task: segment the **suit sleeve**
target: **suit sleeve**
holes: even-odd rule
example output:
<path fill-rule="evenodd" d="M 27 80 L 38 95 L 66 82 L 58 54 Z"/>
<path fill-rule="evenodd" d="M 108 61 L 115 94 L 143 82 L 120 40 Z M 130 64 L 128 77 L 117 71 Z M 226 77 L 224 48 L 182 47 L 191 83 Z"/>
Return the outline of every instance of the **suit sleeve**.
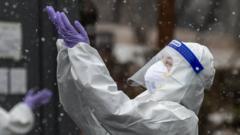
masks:
<path fill-rule="evenodd" d="M 93 109 L 94 109 L 94 113 L 97 118 L 104 127 L 113 134 L 140 134 L 158 134 L 160 130 L 169 130 L 169 128 L 164 128 L 165 126 L 169 126 L 175 121 L 180 119 L 176 116 L 175 116 L 173 112 L 164 106 L 155 101 L 148 100 L 144 101 L 138 101 L 129 99 L 122 91 L 118 90 L 117 85 L 111 77 L 103 61 L 98 53 L 95 49 L 88 45 L 83 43 L 80 43 L 73 48 L 68 48 L 68 53 L 71 69 L 71 76 L 73 76 L 73 82 L 79 89 L 77 90 L 80 95 L 82 95 L 84 101 Z M 191 115 L 186 115 L 186 117 L 191 117 Z M 163 123 L 168 120 L 168 123 Z"/>
<path fill-rule="evenodd" d="M 65 46 L 63 40 L 59 39 L 57 42 L 58 53 L 57 62 L 57 80 L 58 84 L 59 94 L 60 101 L 63 106 L 64 109 L 72 119 L 79 127 L 84 133 L 85 134 L 94 134 L 99 133 L 97 134 L 103 135 L 107 134 L 98 121 L 93 113 L 93 109 L 87 105 L 82 96 L 81 92 L 80 92 L 82 88 L 77 87 L 74 80 L 75 76 L 72 75 L 72 70 L 68 54 L 68 50 Z"/>

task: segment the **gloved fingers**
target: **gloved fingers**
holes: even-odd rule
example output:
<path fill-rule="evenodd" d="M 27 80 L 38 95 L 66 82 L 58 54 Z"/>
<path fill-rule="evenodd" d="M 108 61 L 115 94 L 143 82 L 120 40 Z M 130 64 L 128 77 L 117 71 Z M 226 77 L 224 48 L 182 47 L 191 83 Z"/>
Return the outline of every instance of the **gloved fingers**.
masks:
<path fill-rule="evenodd" d="M 46 89 L 45 89 L 43 90 L 42 90 L 37 93 L 36 92 L 34 99 L 35 97 L 35 101 L 36 101 L 40 104 L 44 104 L 48 103 L 52 96 L 53 95 L 51 91 Z"/>
<path fill-rule="evenodd" d="M 51 6 L 45 6 L 47 7 L 43 10 L 48 13 L 49 18 L 55 25 L 56 13 L 53 7 Z"/>
<path fill-rule="evenodd" d="M 45 99 L 41 100 L 41 104 L 44 105 L 48 103 L 49 103 L 49 102 L 51 98 L 43 98 Z"/>
<path fill-rule="evenodd" d="M 87 36 L 88 35 L 85 29 L 80 22 L 76 20 L 75 22 L 74 20 L 74 25 L 76 29 L 77 29 L 79 33 L 85 36 Z"/>
<path fill-rule="evenodd" d="M 74 25 L 75 27 L 78 31 L 83 37 L 84 38 L 86 43 L 90 44 L 90 43 L 87 31 L 85 29 L 80 22 L 76 20 L 75 22 L 74 20 Z"/>
<path fill-rule="evenodd" d="M 60 31 L 60 22 L 58 22 L 57 14 L 59 14 L 58 10 L 57 13 L 52 6 L 46 6 L 45 10 L 44 8 L 45 13 L 46 11 L 50 20 L 55 26 L 58 32 L 60 38 L 62 38 Z"/>
<path fill-rule="evenodd" d="M 52 96 L 52 92 L 51 91 L 47 89 L 44 89 L 42 90 L 37 93 L 39 98 L 50 98 Z"/>
<path fill-rule="evenodd" d="M 61 15 L 61 19 L 63 23 L 63 25 L 64 25 L 66 29 L 76 31 L 74 27 L 72 25 L 64 12 L 61 12 L 60 15 Z"/>
<path fill-rule="evenodd" d="M 63 33 L 66 32 L 66 28 L 62 21 L 60 12 L 57 12 L 56 15 L 57 17 L 56 18 L 57 22 L 56 20 L 58 27 L 58 31 L 63 32 Z"/>
<path fill-rule="evenodd" d="M 46 89 L 42 89 L 41 92 L 45 94 L 43 95 L 52 96 L 52 94 L 53 94 L 51 90 L 44 88 Z"/>
<path fill-rule="evenodd" d="M 34 94 L 34 90 L 32 89 L 30 89 L 27 93 L 25 97 L 32 96 Z"/>
<path fill-rule="evenodd" d="M 56 13 L 56 25 L 55 25 L 59 35 L 62 34 L 64 27 L 63 29 L 63 25 L 60 18 L 59 17 L 60 12 L 58 10 Z"/>
<path fill-rule="evenodd" d="M 47 104 L 50 100 L 53 95 L 52 91 L 51 91 L 47 89 L 43 89 L 42 91 L 43 95 L 42 93 L 43 98 L 41 103 L 43 104 Z"/>

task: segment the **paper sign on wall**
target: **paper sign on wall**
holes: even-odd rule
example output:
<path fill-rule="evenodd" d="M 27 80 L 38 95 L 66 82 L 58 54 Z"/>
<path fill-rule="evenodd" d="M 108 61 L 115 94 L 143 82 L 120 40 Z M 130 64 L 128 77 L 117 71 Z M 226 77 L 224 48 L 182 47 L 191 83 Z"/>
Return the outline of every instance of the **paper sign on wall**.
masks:
<path fill-rule="evenodd" d="M 12 68 L 10 71 L 11 84 L 10 82 L 11 88 L 10 93 L 13 94 L 25 94 L 27 89 L 27 73 L 26 69 L 22 68 Z"/>
<path fill-rule="evenodd" d="M 22 40 L 22 28 L 21 23 L 7 22 L 0 22 L 0 58 L 9 58 L 17 60 L 21 59 Z"/>
<path fill-rule="evenodd" d="M 0 94 L 7 94 L 8 92 L 8 69 L 6 68 L 0 68 Z"/>

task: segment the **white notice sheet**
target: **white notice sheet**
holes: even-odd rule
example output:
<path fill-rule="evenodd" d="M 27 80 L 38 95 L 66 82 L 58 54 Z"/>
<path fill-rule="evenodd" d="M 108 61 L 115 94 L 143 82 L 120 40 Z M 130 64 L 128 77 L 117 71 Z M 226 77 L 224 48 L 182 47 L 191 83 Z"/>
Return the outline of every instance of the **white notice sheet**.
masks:
<path fill-rule="evenodd" d="M 13 22 L 0 22 L 0 58 L 8 58 L 12 59 L 17 60 L 21 59 L 21 55 L 22 55 L 21 51 L 22 47 L 22 28 L 21 23 Z"/>
<path fill-rule="evenodd" d="M 0 94 L 7 94 L 8 92 L 8 69 L 6 68 L 0 68 Z"/>
<path fill-rule="evenodd" d="M 27 85 L 27 73 L 26 69 L 22 68 L 12 68 L 10 71 L 11 84 L 10 82 L 11 88 L 10 93 L 14 95 L 15 94 L 24 94 L 26 93 Z"/>

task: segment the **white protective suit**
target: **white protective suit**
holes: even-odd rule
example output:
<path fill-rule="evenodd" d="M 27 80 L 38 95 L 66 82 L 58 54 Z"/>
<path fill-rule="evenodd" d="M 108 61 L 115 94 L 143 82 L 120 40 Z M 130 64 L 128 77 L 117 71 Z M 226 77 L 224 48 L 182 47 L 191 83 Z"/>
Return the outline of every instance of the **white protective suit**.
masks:
<path fill-rule="evenodd" d="M 25 134 L 31 130 L 34 124 L 34 116 L 31 109 L 25 104 L 23 103 L 18 103 L 14 108 L 10 110 L 10 112 L 5 111 L 4 109 L 0 107 L 0 135 L 20 135 Z"/>
<path fill-rule="evenodd" d="M 207 48 L 196 43 L 186 43 L 189 48 L 193 51 L 201 62 L 205 69 L 198 75 L 193 71 L 191 67 L 177 51 L 167 46 L 160 52 L 148 63 L 134 75 L 130 79 L 136 83 L 132 84 L 144 85 L 144 76 L 148 68 L 159 60 L 161 60 L 163 55 L 170 55 L 173 59 L 174 63 L 169 76 L 170 78 L 165 86 L 156 90 L 153 92 L 145 91 L 134 99 L 130 100 L 128 96 L 118 89 L 116 84 L 109 74 L 109 73 L 103 61 L 96 50 L 90 46 L 84 43 L 80 43 L 72 48 L 65 48 L 63 40 L 57 40 L 58 52 L 58 58 L 57 75 L 60 98 L 60 100 L 65 110 L 83 131 L 84 135 L 171 135 L 198 135 L 198 121 L 197 114 L 202 102 L 204 88 L 211 85 L 214 74 L 213 62 L 213 58 L 210 52 Z"/>

